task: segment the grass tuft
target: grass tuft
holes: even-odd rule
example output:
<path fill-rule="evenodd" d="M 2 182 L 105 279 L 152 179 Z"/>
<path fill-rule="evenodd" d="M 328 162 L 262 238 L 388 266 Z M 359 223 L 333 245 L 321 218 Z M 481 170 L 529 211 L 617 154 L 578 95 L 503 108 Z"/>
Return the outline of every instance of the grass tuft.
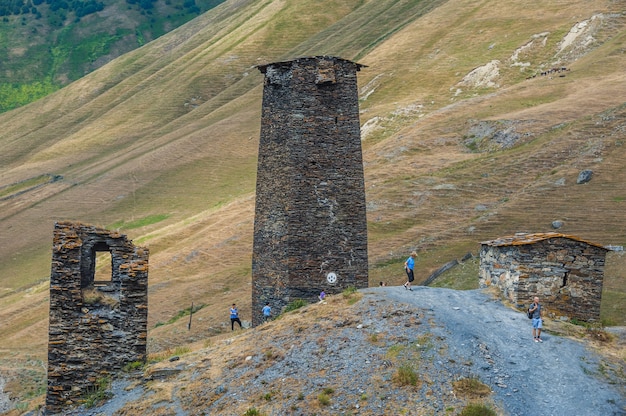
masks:
<path fill-rule="evenodd" d="M 392 379 L 395 383 L 401 386 L 418 386 L 420 380 L 416 370 L 410 363 L 405 363 L 398 367 Z"/>
<path fill-rule="evenodd" d="M 86 394 L 83 400 L 83 405 L 87 408 L 91 408 L 97 405 L 110 397 L 110 395 L 107 391 L 110 385 L 110 379 L 106 378 L 102 378 L 97 380 L 95 385 L 88 389 Z"/>
<path fill-rule="evenodd" d="M 457 381 L 453 382 L 453 386 L 454 390 L 459 396 L 471 398 L 480 398 L 488 396 L 491 392 L 491 388 L 483 383 L 477 378 L 472 377 L 464 378 Z"/>
<path fill-rule="evenodd" d="M 307 301 L 303 299 L 297 299 L 291 302 L 284 308 L 283 313 L 287 313 L 301 308 L 309 304 L 308 303 Z"/>
<path fill-rule="evenodd" d="M 247 410 L 244 414 L 244 416 L 261 416 L 264 414 L 260 412 L 260 411 L 253 407 L 252 407 L 248 409 Z"/>
<path fill-rule="evenodd" d="M 323 406 L 327 406 L 330 405 L 330 397 L 328 394 L 324 393 L 320 393 L 317 398 L 318 398 L 318 402 Z"/>
<path fill-rule="evenodd" d="M 488 406 L 484 404 L 472 403 L 464 407 L 459 416 L 497 416 L 496 412 Z"/>

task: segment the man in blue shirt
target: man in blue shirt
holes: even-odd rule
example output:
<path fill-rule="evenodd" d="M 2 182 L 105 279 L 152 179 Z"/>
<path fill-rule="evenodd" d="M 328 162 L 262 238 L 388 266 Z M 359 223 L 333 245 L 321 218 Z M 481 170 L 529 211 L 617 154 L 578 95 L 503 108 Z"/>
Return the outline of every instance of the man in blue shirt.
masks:
<path fill-rule="evenodd" d="M 417 255 L 418 254 L 414 251 L 413 251 L 408 259 L 404 262 L 405 271 L 407 275 L 407 281 L 403 286 L 408 290 L 412 290 L 411 288 L 411 284 L 414 280 L 414 269 L 415 259 Z"/>
<path fill-rule="evenodd" d="M 264 320 L 264 322 L 267 322 L 269 319 L 270 321 L 271 313 L 271 308 L 269 305 L 269 303 L 266 303 L 266 304 L 262 309 L 263 316 Z"/>

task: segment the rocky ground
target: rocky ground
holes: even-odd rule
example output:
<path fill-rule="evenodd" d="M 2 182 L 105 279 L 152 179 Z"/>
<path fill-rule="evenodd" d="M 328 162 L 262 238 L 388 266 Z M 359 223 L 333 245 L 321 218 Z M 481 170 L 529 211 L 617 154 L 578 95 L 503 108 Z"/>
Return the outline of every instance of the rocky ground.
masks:
<path fill-rule="evenodd" d="M 494 409 L 500 415 L 626 415 L 624 350 L 618 337 L 609 337 L 616 355 L 598 354 L 587 341 L 555 334 L 549 328 L 558 324 L 547 322 L 543 343 L 533 343 L 530 322 L 523 313 L 510 308 L 484 290 L 460 291 L 422 287 L 408 291 L 401 287 L 370 288 L 348 297 L 341 295 L 331 296 L 325 304 L 310 305 L 254 329 L 237 330 L 232 337 L 207 341 L 188 352 L 150 365 L 142 372 L 111 383 L 111 398 L 99 407 L 75 410 L 74 415 L 235 415 L 250 414 L 273 415 L 457 415 L 469 402 L 479 402 Z M 479 380 L 490 388 L 486 394 L 469 396 L 458 389 L 453 382 L 468 379 Z M 418 375 L 414 385 L 403 383 L 398 375 L 404 370 Z"/>

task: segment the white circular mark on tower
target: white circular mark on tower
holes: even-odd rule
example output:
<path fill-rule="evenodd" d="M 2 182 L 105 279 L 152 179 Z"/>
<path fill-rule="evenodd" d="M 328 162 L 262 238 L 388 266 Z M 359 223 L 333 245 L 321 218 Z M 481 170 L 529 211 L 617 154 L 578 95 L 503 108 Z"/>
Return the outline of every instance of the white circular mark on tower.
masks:
<path fill-rule="evenodd" d="M 333 272 L 329 272 L 326 277 L 327 281 L 332 284 L 337 282 L 337 275 Z"/>

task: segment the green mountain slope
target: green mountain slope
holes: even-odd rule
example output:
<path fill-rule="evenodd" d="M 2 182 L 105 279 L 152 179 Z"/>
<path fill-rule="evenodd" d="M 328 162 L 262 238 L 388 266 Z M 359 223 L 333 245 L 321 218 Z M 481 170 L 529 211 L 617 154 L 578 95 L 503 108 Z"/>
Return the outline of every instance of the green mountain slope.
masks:
<path fill-rule="evenodd" d="M 221 3 L 223 0 L 74 0 L 6 0 L 0 2 L 0 54 L 3 58 L 0 62 L 0 112 L 9 110 L 31 102 L 52 92 L 98 68 L 115 58 L 148 42 L 168 32 Z"/>
<path fill-rule="evenodd" d="M 626 87 L 624 65 L 626 15 L 617 2 L 606 0 L 558 2 L 546 1 L 393 0 L 277 1 L 228 1 L 162 37 L 120 57 L 41 100 L 0 115 L 0 349 L 17 364 L 27 357 L 44 361 L 47 336 L 47 284 L 53 223 L 58 220 L 75 220 L 121 230 L 138 244 L 150 246 L 150 347 L 154 352 L 206 337 L 208 328 L 220 333 L 226 306 L 235 300 L 248 317 L 255 178 L 263 76 L 253 66 L 308 55 L 334 54 L 367 65 L 359 74 L 361 117 L 368 211 L 370 282 L 402 283 L 402 262 L 411 249 L 418 249 L 418 280 L 450 260 L 478 250 L 480 241 L 520 231 L 551 231 L 552 220 L 563 220 L 561 231 L 604 244 L 625 245 L 624 141 L 626 134 Z M 192 303 L 206 305 L 196 315 L 200 325 L 190 331 L 173 317 Z M 582 169 L 594 170 L 593 181 L 580 185 L 575 180 Z M 564 66 L 567 71 L 540 74 Z"/>

